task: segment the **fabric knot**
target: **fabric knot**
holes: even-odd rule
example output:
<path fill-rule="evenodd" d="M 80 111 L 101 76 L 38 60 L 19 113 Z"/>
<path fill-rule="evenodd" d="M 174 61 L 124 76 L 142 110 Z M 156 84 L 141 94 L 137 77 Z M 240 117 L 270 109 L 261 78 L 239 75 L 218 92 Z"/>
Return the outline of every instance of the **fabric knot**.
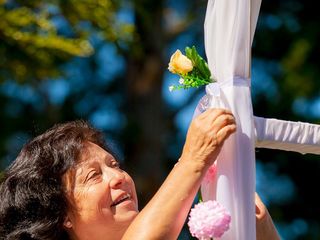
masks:
<path fill-rule="evenodd" d="M 206 91 L 207 95 L 214 97 L 220 97 L 221 92 L 221 88 L 236 86 L 243 86 L 250 87 L 251 81 L 249 78 L 244 78 L 237 76 L 234 77 L 229 79 L 228 79 L 212 83 L 208 84 L 206 87 Z"/>
<path fill-rule="evenodd" d="M 218 97 L 220 96 L 220 84 L 217 82 L 213 82 L 215 83 L 211 83 L 206 86 L 206 93 L 211 96 Z"/>

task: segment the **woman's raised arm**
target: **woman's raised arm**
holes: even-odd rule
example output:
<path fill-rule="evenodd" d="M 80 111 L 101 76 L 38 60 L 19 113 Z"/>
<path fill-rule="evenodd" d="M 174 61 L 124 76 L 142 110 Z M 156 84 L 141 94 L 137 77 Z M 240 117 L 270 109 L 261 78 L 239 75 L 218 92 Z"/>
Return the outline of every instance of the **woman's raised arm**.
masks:
<path fill-rule="evenodd" d="M 122 239 L 168 239 L 177 239 L 186 219 L 192 203 L 207 169 L 214 163 L 224 141 L 228 136 L 236 130 L 236 124 L 233 116 L 229 111 L 221 109 L 210 109 L 193 120 L 189 128 L 181 157 L 155 195 L 142 211 L 138 215 L 129 227 Z"/>

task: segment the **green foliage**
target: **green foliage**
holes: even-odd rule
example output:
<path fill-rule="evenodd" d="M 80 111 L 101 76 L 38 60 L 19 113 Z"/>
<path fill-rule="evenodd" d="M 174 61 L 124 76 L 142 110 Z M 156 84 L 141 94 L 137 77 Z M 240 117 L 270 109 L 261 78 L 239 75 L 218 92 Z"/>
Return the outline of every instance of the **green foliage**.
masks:
<path fill-rule="evenodd" d="M 93 28 L 97 29 L 103 38 L 109 41 L 115 42 L 120 41 L 126 42 L 131 40 L 134 29 L 133 25 L 131 24 L 120 22 L 116 17 L 117 12 L 121 5 L 121 1 L 103 0 L 94 0 L 96 1 L 88 0 L 59 0 L 59 6 L 63 15 L 75 29 L 79 32 L 83 31 L 81 25 L 78 23 L 89 22 Z"/>
<path fill-rule="evenodd" d="M 76 1 L 72 0 L 54 1 L 17 1 L 3 2 L 0 6 L 0 53 L 2 57 L 0 61 L 0 83 L 6 79 L 15 79 L 21 82 L 28 80 L 40 80 L 52 77 L 56 77 L 63 74 L 58 66 L 74 57 L 86 57 L 90 55 L 94 52 L 93 48 L 88 39 L 92 32 L 94 31 L 106 40 L 116 42 L 125 42 L 130 40 L 133 29 L 131 24 L 116 22 L 116 16 L 119 3 L 116 4 L 111 1 L 103 0 L 96 1 L 86 0 Z M 67 26 L 63 31 L 68 31 L 68 35 L 60 33 L 56 22 L 57 18 Z M 84 23 L 90 24 L 91 28 L 83 28 Z"/>
<path fill-rule="evenodd" d="M 198 53 L 195 46 L 192 46 L 192 48 L 188 47 L 185 48 L 185 51 L 186 55 L 192 62 L 196 72 L 195 74 L 204 79 L 210 79 L 211 77 L 211 73 L 207 64 L 207 63 Z"/>
<path fill-rule="evenodd" d="M 284 84 L 288 90 L 294 93 L 296 97 L 304 97 L 311 96 L 315 94 L 314 90 L 317 89 L 317 81 L 314 81 L 320 73 L 317 66 L 313 66 L 311 63 L 306 64 L 309 58 L 312 53 L 311 51 L 312 47 L 311 43 L 306 39 L 301 39 L 297 38 L 293 43 L 285 57 L 283 58 L 282 63 L 285 74 L 284 80 Z"/>

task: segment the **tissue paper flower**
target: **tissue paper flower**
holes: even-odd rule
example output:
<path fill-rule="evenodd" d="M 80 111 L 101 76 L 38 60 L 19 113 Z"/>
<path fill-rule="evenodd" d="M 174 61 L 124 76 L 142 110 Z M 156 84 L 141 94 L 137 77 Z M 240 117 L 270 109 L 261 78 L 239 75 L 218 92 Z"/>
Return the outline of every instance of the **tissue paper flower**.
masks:
<path fill-rule="evenodd" d="M 197 238 L 201 240 L 207 240 L 213 238 L 219 238 L 229 229 L 229 225 L 231 221 L 231 217 L 227 210 L 220 204 L 216 201 L 210 201 L 198 203 L 190 212 L 188 225 L 192 236 Z"/>

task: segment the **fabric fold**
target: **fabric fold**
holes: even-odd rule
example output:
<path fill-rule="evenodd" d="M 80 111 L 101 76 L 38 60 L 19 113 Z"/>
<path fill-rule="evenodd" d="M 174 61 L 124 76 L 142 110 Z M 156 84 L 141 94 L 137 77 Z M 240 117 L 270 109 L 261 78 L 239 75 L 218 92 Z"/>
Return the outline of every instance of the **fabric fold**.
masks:
<path fill-rule="evenodd" d="M 304 154 L 310 153 L 311 154 L 320 154 L 320 125 L 301 122 L 297 122 L 287 121 L 275 119 L 271 119 L 259 117 L 254 117 L 255 129 L 255 133 L 256 139 L 255 146 L 258 148 L 265 148 L 282 150 L 298 152 Z"/>
<path fill-rule="evenodd" d="M 218 83 L 206 86 L 206 94 L 200 101 L 194 113 L 194 117 L 208 108 L 215 107 L 226 108 L 232 111 L 236 119 L 237 127 L 237 132 L 227 139 L 217 159 L 217 176 L 211 181 L 205 181 L 202 185 L 202 195 L 204 200 L 216 200 L 222 204 L 228 209 L 231 215 L 231 229 L 223 235 L 221 239 L 230 240 L 252 240 L 256 238 L 255 227 L 255 208 L 254 203 L 255 181 L 255 167 L 254 144 L 255 139 L 250 88 L 250 82 L 251 46 L 261 3 L 261 0 L 209 0 L 205 20 L 205 48 L 209 67 L 213 77 Z"/>

